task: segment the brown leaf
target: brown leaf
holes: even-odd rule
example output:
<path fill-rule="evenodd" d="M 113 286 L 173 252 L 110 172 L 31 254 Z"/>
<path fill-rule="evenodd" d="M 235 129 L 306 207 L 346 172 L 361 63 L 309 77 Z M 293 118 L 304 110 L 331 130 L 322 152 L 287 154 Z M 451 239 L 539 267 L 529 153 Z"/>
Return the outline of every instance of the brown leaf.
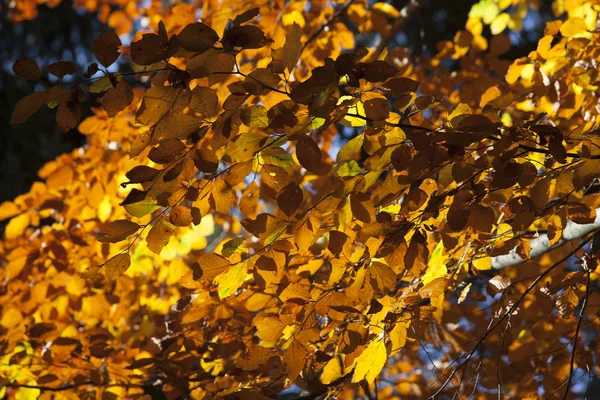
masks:
<path fill-rule="evenodd" d="M 129 183 L 140 183 L 147 182 L 155 180 L 160 172 L 159 170 L 147 166 L 141 165 L 135 167 L 126 173 L 126 177 L 129 179 Z"/>
<path fill-rule="evenodd" d="M 155 358 L 143 358 L 141 359 L 136 360 L 128 366 L 127 365 L 126 369 L 139 369 L 153 364 L 157 362 Z"/>
<path fill-rule="evenodd" d="M 154 87 L 147 90 L 142 100 L 142 104 L 137 113 L 136 118 L 137 121 L 147 126 L 152 126 L 156 124 L 169 112 L 179 113 L 189 104 L 190 96 L 189 92 L 184 92 L 180 89 L 176 89 L 168 86 Z"/>
<path fill-rule="evenodd" d="M 302 189 L 294 182 L 292 182 L 283 188 L 277 196 L 277 203 L 279 207 L 288 217 L 294 214 L 294 213 L 299 207 L 302 203 L 303 199 L 303 194 Z"/>
<path fill-rule="evenodd" d="M 32 338 L 38 338 L 47 333 L 52 331 L 56 328 L 54 324 L 55 323 L 45 322 L 40 322 L 27 327 L 27 335 Z"/>
<path fill-rule="evenodd" d="M 412 157 L 412 153 L 410 147 L 406 145 L 399 145 L 391 154 L 391 161 L 393 166 L 396 171 L 401 172 L 406 170 L 410 164 Z"/>
<path fill-rule="evenodd" d="M 331 251 L 337 258 L 342 251 L 343 247 L 348 239 L 348 237 L 345 233 L 335 230 L 330 230 L 329 233 L 329 239 L 327 247 L 329 251 Z"/>
<path fill-rule="evenodd" d="M 350 204 L 352 213 L 355 218 L 365 223 L 369 223 L 371 221 L 371 217 L 369 212 L 362 202 L 354 195 L 350 195 Z"/>
<path fill-rule="evenodd" d="M 393 95 L 397 96 L 403 94 L 411 92 L 416 92 L 420 82 L 407 78 L 403 77 L 399 77 L 397 78 L 393 78 L 388 80 L 379 87 L 385 92 L 388 92 Z"/>
<path fill-rule="evenodd" d="M 384 120 L 388 118 L 390 110 L 389 105 L 387 99 L 379 98 L 374 98 L 364 102 L 365 113 L 368 118 L 375 121 L 380 120 Z"/>
<path fill-rule="evenodd" d="M 204 117 L 208 117 L 212 116 L 216 114 L 218 109 L 218 99 L 216 91 L 207 87 L 202 87 L 198 86 L 194 88 L 191 96 L 189 106 L 193 111 L 198 113 Z"/>
<path fill-rule="evenodd" d="M 257 49 L 262 47 L 274 41 L 266 37 L 264 33 L 258 26 L 246 25 L 244 26 L 234 26 L 231 28 L 226 30 L 222 40 L 225 51 L 229 52 L 235 48 L 248 49 Z"/>
<path fill-rule="evenodd" d="M 59 127 L 63 132 L 67 132 L 72 129 L 76 127 L 81 119 L 82 109 L 81 103 L 69 101 L 68 103 L 63 104 L 59 105 L 58 110 L 56 116 L 56 122 Z"/>
<path fill-rule="evenodd" d="M 296 155 L 298 160 L 301 165 L 309 171 L 318 174 L 322 167 L 322 154 L 320 149 L 316 142 L 312 138 L 305 136 L 298 140 L 296 146 Z"/>
<path fill-rule="evenodd" d="M 110 222 L 104 225 L 100 232 L 96 233 L 95 235 L 100 242 L 104 242 L 115 243 L 121 241 L 125 239 L 129 236 L 137 232 L 140 227 L 137 223 L 127 220 L 115 220 L 117 221 Z"/>
<path fill-rule="evenodd" d="M 290 73 L 293 71 L 300 57 L 301 53 L 302 45 L 301 41 L 302 29 L 298 24 L 294 22 L 287 33 L 285 43 L 282 49 L 283 53 L 283 63 L 287 68 Z"/>
<path fill-rule="evenodd" d="M 18 103 L 16 104 L 11 117 L 10 124 L 20 124 L 24 122 L 39 109 L 42 105 L 46 103 L 47 95 L 48 91 L 38 91 L 40 92 L 35 92 L 20 99 Z"/>
<path fill-rule="evenodd" d="M 130 50 L 131 56 L 135 63 L 139 65 L 150 65 L 158 62 L 168 57 L 170 43 L 165 35 L 149 34 L 144 34 L 140 40 L 131 43 Z"/>
<path fill-rule="evenodd" d="M 281 79 L 278 75 L 265 68 L 257 68 L 248 75 L 243 82 L 243 86 L 246 91 L 251 94 L 256 95 L 263 95 L 268 94 L 271 90 L 277 86 Z"/>
<path fill-rule="evenodd" d="M 114 31 L 107 31 L 100 34 L 95 40 L 92 47 L 94 54 L 97 59 L 104 67 L 108 67 L 116 61 L 120 54 L 119 48 L 122 44 L 120 39 Z"/>
<path fill-rule="evenodd" d="M 397 72 L 396 68 L 387 62 L 382 60 L 378 60 L 370 63 L 361 63 L 357 64 L 356 69 L 363 76 L 359 76 L 370 82 L 381 82 L 386 80 L 394 76 Z"/>
<path fill-rule="evenodd" d="M 117 86 L 108 90 L 102 99 L 102 104 L 107 113 L 110 117 L 114 117 L 119 112 L 127 107 L 132 102 L 134 97 L 132 88 L 126 79 L 122 79 L 118 82 Z"/>
<path fill-rule="evenodd" d="M 253 19 L 257 16 L 260 10 L 259 6 L 254 8 L 250 9 L 238 15 L 234 18 L 233 23 L 236 25 L 240 25 Z"/>
<path fill-rule="evenodd" d="M 68 61 L 60 61 L 52 64 L 47 67 L 47 71 L 51 74 L 61 79 L 66 75 L 74 75 L 77 71 L 77 66 L 75 63 Z"/>
<path fill-rule="evenodd" d="M 40 69 L 37 63 L 34 59 L 28 57 L 24 57 L 16 60 L 12 68 L 14 73 L 22 77 L 27 80 L 34 81 L 38 81 L 40 78 Z"/>
<path fill-rule="evenodd" d="M 427 260 L 429 256 L 429 252 L 426 246 L 426 240 L 420 232 L 415 232 L 411 240 L 404 258 L 405 267 L 415 276 L 419 276 L 425 269 Z"/>
<path fill-rule="evenodd" d="M 154 162 L 160 164 L 166 164 L 170 163 L 174 161 L 186 150 L 186 146 L 179 140 L 175 139 L 165 139 L 156 147 L 151 150 L 148 155 L 148 158 Z"/>
<path fill-rule="evenodd" d="M 185 49 L 190 51 L 199 52 L 212 47 L 219 39 L 218 34 L 211 28 L 207 25 L 200 22 L 187 25 L 177 36 L 177 39 L 180 45 Z"/>
<path fill-rule="evenodd" d="M 194 165 L 201 171 L 207 173 L 213 173 L 217 171 L 219 165 L 219 161 L 215 154 L 212 150 L 206 149 L 197 149 L 194 154 Z"/>
<path fill-rule="evenodd" d="M 395 289 L 397 280 L 397 277 L 393 270 L 388 266 L 380 262 L 373 262 L 369 268 L 371 283 L 374 289 L 380 293 L 387 293 Z"/>
<path fill-rule="evenodd" d="M 261 270 L 266 271 L 270 271 L 274 272 L 277 271 L 277 266 L 275 262 L 272 258 L 261 255 L 257 261 L 256 262 L 256 267 Z"/>

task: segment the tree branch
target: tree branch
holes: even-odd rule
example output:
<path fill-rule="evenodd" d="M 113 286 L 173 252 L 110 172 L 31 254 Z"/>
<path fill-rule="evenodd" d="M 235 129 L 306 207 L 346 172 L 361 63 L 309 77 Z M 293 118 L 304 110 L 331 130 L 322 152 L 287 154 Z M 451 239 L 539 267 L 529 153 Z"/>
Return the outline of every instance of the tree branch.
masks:
<path fill-rule="evenodd" d="M 519 264 L 527 260 L 538 257 L 551 250 L 561 246 L 569 241 L 579 239 L 600 228 L 600 208 L 597 208 L 595 222 L 588 224 L 578 224 L 572 221 L 568 221 L 561 237 L 557 243 L 552 246 L 547 233 L 540 234 L 539 237 L 535 238 L 530 241 L 531 250 L 527 259 L 521 258 L 517 253 L 517 247 L 513 248 L 508 254 L 491 257 L 492 261 L 492 269 L 498 270 Z"/>

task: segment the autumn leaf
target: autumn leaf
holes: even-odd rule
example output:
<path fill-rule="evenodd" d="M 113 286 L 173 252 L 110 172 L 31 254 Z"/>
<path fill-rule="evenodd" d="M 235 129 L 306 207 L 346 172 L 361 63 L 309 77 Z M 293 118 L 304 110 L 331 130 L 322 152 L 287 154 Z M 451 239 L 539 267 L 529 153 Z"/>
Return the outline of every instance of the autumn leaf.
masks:
<path fill-rule="evenodd" d="M 146 240 L 149 249 L 156 254 L 160 254 L 162 250 L 169 242 L 174 232 L 175 228 L 170 222 L 163 217 L 156 222 L 152 227 L 148 233 Z"/>
<path fill-rule="evenodd" d="M 211 280 L 218 276 L 227 270 L 231 265 L 229 261 L 225 258 L 216 254 L 212 253 L 207 253 L 200 256 L 197 261 L 198 262 L 202 272 L 202 279 Z"/>
<path fill-rule="evenodd" d="M 284 64 L 287 68 L 290 73 L 293 71 L 300 57 L 302 48 L 301 39 L 301 27 L 297 23 L 293 23 L 288 32 L 286 37 L 286 41 L 282 49 L 282 60 Z"/>
<path fill-rule="evenodd" d="M 76 42 L 77 58 L 65 62 L 51 45 L 40 68 L 34 44 L 12 69 L 30 92 L 16 98 L 10 123 L 21 124 L 45 106 L 60 130 L 83 134 L 86 142 L 37 167 L 38 177 L 29 190 L 0 205 L 3 234 L 0 246 L 0 344 L 5 398 L 37 397 L 48 391 L 66 397 L 135 397 L 198 398 L 353 397 L 444 398 L 467 392 L 475 398 L 495 396 L 500 381 L 506 398 L 535 398 L 537 386 L 566 398 L 584 392 L 576 373 L 598 349 L 584 336 L 599 329 L 595 248 L 588 241 L 599 226 L 600 115 L 595 64 L 600 38 L 593 1 L 554 2 L 552 10 L 558 19 L 542 26 L 527 13 L 541 11 L 525 0 L 478 1 L 469 6 L 453 32 L 432 29 L 425 17 L 426 50 L 415 40 L 398 47 L 397 36 L 417 37 L 415 18 L 429 11 L 421 0 L 399 5 L 350 1 L 320 7 L 300 1 L 261 5 L 224 0 L 217 2 L 86 2 L 86 12 L 111 29 L 92 41 Z M 27 37 L 40 2 L 22 0 L 6 7 L 7 27 L 15 22 Z M 515 60 L 511 38 L 525 32 L 530 50 Z M 15 189 L 20 179 L 7 162 L 3 171 Z M 464 364 L 446 363 L 443 371 L 430 368 L 439 361 L 460 360 Z M 583 342 L 588 346 L 568 346 L 557 352 L 556 343 Z M 433 11 L 447 14 L 450 5 L 440 2 Z M 85 43 L 89 45 L 98 62 L 87 61 Z M 45 154 L 52 146 L 45 143 L 31 146 Z M 7 146 L 10 161 L 21 147 Z M 26 136 L 15 125 L 12 139 Z"/>
<path fill-rule="evenodd" d="M 26 96 L 19 100 L 14 109 L 11 117 L 10 124 L 20 124 L 24 122 L 39 109 L 42 105 L 46 103 L 47 95 L 47 91 L 39 91 Z"/>
<path fill-rule="evenodd" d="M 359 382 L 364 379 L 371 385 L 384 367 L 387 360 L 387 353 L 385 345 L 382 340 L 376 338 L 370 342 L 362 353 L 357 357 L 352 382 Z"/>
<path fill-rule="evenodd" d="M 100 34 L 95 40 L 92 48 L 97 60 L 105 67 L 108 67 L 116 61 L 120 54 L 119 48 L 122 44 L 117 34 L 113 31 L 107 31 Z"/>
<path fill-rule="evenodd" d="M 287 216 L 291 216 L 298 209 L 302 202 L 303 198 L 303 193 L 301 188 L 294 182 L 292 182 L 282 189 L 282 191 L 278 194 L 277 199 L 277 203 L 279 207 Z"/>
<path fill-rule="evenodd" d="M 139 230 L 140 226 L 136 223 L 128 220 L 117 220 L 105 224 L 102 228 L 96 235 L 99 241 L 104 242 L 115 243 L 121 241 L 125 239 L 129 236 L 135 233 Z"/>
<path fill-rule="evenodd" d="M 294 341 L 286 351 L 283 358 L 283 361 L 287 366 L 288 379 L 291 381 L 295 380 L 302 371 L 307 353 L 307 352 L 304 346 L 296 341 Z"/>
<path fill-rule="evenodd" d="M 234 294 L 243 284 L 247 276 L 245 263 L 239 263 L 233 266 L 227 271 L 215 278 L 218 283 L 218 290 L 219 298 L 223 299 Z"/>
<path fill-rule="evenodd" d="M 182 154 L 186 147 L 180 140 L 174 139 L 166 139 L 159 143 L 159 145 L 151 150 L 148 155 L 148 158 L 156 163 L 161 164 L 166 164 L 170 163 L 174 161 Z"/>
<path fill-rule="evenodd" d="M 198 22 L 186 26 L 177 36 L 177 39 L 180 45 L 187 50 L 192 51 L 199 52 L 212 47 L 219 38 L 218 34 L 211 28 L 205 24 Z"/>
<path fill-rule="evenodd" d="M 316 143 L 312 138 L 308 137 L 304 137 L 297 141 L 296 148 L 296 153 L 298 160 L 303 167 L 312 172 L 317 173 L 320 171 L 322 164 L 322 154 L 320 149 Z"/>
<path fill-rule="evenodd" d="M 68 61 L 60 61 L 52 64 L 47 67 L 47 71 L 51 74 L 61 79 L 66 75 L 74 75 L 77 71 L 77 66 L 75 63 Z"/>
<path fill-rule="evenodd" d="M 28 57 L 24 57 L 16 60 L 12 68 L 14 73 L 22 77 L 27 80 L 36 81 L 40 79 L 40 69 L 37 63 L 34 59 Z"/>
<path fill-rule="evenodd" d="M 134 97 L 132 88 L 125 79 L 121 79 L 115 88 L 110 88 L 106 93 L 102 99 L 102 103 L 109 116 L 113 117 L 120 111 L 127 107 L 132 102 Z"/>
<path fill-rule="evenodd" d="M 126 272 L 130 265 L 131 261 L 129 253 L 122 253 L 124 254 L 119 254 L 113 257 L 106 262 L 104 266 L 104 270 L 106 278 L 110 280 L 114 280 Z"/>

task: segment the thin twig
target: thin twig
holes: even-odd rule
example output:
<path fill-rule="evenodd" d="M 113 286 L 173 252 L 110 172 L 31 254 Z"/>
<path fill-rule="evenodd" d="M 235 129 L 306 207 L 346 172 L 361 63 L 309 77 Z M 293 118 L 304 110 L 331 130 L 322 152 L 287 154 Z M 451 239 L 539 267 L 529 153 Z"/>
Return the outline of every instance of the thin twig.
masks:
<path fill-rule="evenodd" d="M 570 370 L 566 384 L 566 387 L 563 399 L 567 399 L 569 392 L 572 380 L 574 368 L 575 358 L 578 338 L 584 315 L 585 310 L 588 300 L 591 278 L 591 274 L 590 270 L 586 268 L 587 278 L 585 294 L 582 303 L 577 324 L 575 333 L 572 339 L 573 343 L 573 349 L 571 355 L 570 366 Z"/>
<path fill-rule="evenodd" d="M 592 239 L 592 234 L 587 239 L 582 242 L 570 252 L 555 263 L 539 275 L 527 288 L 516 302 L 511 306 L 509 310 L 500 317 L 481 337 L 473 348 L 469 352 L 465 360 L 460 363 L 450 374 L 446 380 L 438 390 L 428 398 L 432 399 L 442 392 L 448 384 L 460 369 L 466 366 L 473 357 L 476 351 L 490 334 L 510 315 L 511 316 L 528 294 L 536 287 L 538 283 L 557 267 L 567 260 L 588 243 Z"/>
<path fill-rule="evenodd" d="M 326 22 L 315 32 L 314 32 L 304 44 L 301 49 L 300 53 L 301 55 L 304 49 L 322 33 L 328 27 L 333 23 L 348 10 L 348 8 L 357 0 L 350 0 Z"/>

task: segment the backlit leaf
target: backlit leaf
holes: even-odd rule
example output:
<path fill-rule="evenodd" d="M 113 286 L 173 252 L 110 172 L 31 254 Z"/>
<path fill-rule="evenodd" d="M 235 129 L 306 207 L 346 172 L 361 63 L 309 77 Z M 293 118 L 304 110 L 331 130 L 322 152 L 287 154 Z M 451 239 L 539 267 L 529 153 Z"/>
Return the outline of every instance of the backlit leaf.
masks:
<path fill-rule="evenodd" d="M 371 385 L 379 375 L 385 364 L 387 359 L 387 352 L 383 340 L 376 338 L 370 342 L 362 353 L 358 357 L 356 360 L 356 366 L 352 378 L 352 382 L 358 382 L 365 380 Z"/>
<path fill-rule="evenodd" d="M 245 280 L 247 275 L 245 263 L 239 263 L 233 266 L 227 271 L 217 277 L 216 279 L 218 282 L 218 290 L 219 298 L 222 299 L 232 295 L 241 287 Z"/>
<path fill-rule="evenodd" d="M 105 224 L 102 228 L 96 235 L 99 241 L 104 242 L 116 243 L 125 239 L 129 236 L 137 232 L 140 227 L 137 223 L 127 220 L 117 220 Z"/>
<path fill-rule="evenodd" d="M 104 268 L 105 275 L 108 280 L 115 280 L 126 272 L 130 265 L 131 261 L 129 253 L 121 253 L 123 254 L 118 254 L 110 259 L 105 263 Z"/>
<path fill-rule="evenodd" d="M 174 226 L 165 218 L 160 218 L 152 227 L 148 233 L 146 240 L 149 249 L 156 254 L 160 254 L 162 250 L 169 242 L 175 230 L 175 226 Z"/>

